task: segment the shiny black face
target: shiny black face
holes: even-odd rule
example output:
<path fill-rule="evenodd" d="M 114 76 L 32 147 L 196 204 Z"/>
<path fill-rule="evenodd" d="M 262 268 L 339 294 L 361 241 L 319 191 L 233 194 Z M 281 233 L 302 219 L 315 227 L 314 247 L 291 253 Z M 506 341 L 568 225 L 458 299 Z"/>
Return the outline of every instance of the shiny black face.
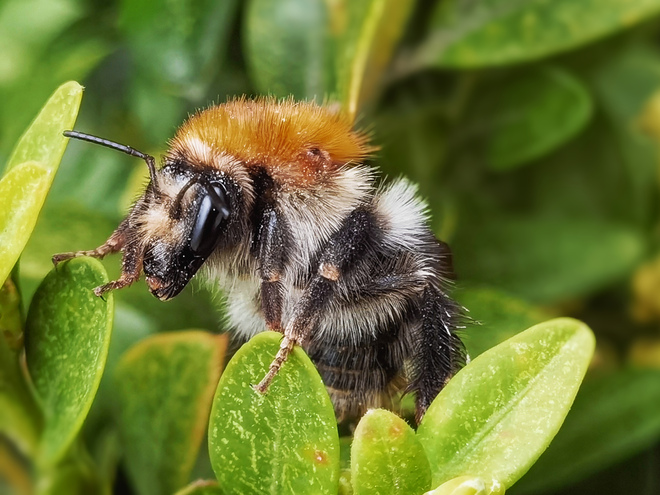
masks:
<path fill-rule="evenodd" d="M 151 293 L 163 301 L 178 295 L 218 245 L 230 214 L 230 204 L 225 186 L 221 183 L 203 178 L 193 178 L 184 188 L 176 201 L 180 203 L 183 199 L 185 190 L 194 187 L 199 191 L 195 200 L 185 209 L 175 202 L 172 216 L 181 217 L 180 221 L 191 226 L 188 235 L 183 242 L 172 244 L 157 242 L 147 248 L 144 255 L 143 268 Z"/>

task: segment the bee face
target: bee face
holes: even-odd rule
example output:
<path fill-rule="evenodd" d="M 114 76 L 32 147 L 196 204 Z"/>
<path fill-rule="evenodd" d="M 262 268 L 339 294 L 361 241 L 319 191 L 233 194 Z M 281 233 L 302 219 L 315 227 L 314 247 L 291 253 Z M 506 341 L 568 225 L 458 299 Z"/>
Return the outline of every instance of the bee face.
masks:
<path fill-rule="evenodd" d="M 136 226 L 138 233 L 136 241 L 142 244 L 139 249 L 143 252 L 142 264 L 147 283 L 152 294 L 162 300 L 167 300 L 175 296 L 183 289 L 221 242 L 229 224 L 232 210 L 229 191 L 236 189 L 228 178 L 190 170 L 182 171 L 179 167 L 167 166 L 159 174 L 157 185 L 149 188 L 142 200 L 137 203 L 131 215 L 131 224 Z"/>

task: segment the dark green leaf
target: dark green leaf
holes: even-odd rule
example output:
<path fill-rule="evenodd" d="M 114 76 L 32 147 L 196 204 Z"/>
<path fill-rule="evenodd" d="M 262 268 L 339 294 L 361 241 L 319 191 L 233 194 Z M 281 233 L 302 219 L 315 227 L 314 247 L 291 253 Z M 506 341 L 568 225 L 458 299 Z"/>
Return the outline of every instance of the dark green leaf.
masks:
<path fill-rule="evenodd" d="M 23 318 L 21 306 L 21 297 L 17 286 L 10 276 L 0 287 L 0 339 L 4 338 L 11 349 L 17 352 L 22 348 L 23 328 Z"/>
<path fill-rule="evenodd" d="M 22 372 L 18 357 L 15 351 L 9 348 L 7 340 L 0 336 L 0 437 L 5 436 L 13 442 L 24 455 L 35 457 L 41 431 L 41 414 Z"/>
<path fill-rule="evenodd" d="M 542 67 L 518 76 L 499 92 L 490 96 L 495 99 L 489 104 L 488 113 L 492 119 L 490 136 L 487 152 L 489 163 L 494 170 L 506 170 L 522 165 L 551 151 L 575 135 L 584 127 L 591 115 L 592 107 L 590 96 L 582 83 L 566 71 L 558 67 Z"/>
<path fill-rule="evenodd" d="M 516 487 L 515 493 L 539 493 L 557 489 L 562 486 L 570 484 L 608 466 L 612 465 L 656 443 L 660 437 L 660 370 L 629 369 L 595 378 L 586 382 L 580 391 L 562 428 L 549 448 Z"/>
<path fill-rule="evenodd" d="M 463 288 L 454 293 L 456 300 L 468 309 L 468 315 L 476 324 L 469 325 L 469 329 L 461 334 L 461 338 L 465 344 L 471 359 L 478 355 L 533 325 L 549 319 L 551 315 L 544 311 L 531 305 L 524 301 L 497 290 L 488 288 Z"/>
<path fill-rule="evenodd" d="M 343 2 L 334 2 L 331 14 L 336 27 L 337 49 L 336 61 L 337 85 L 340 101 L 345 109 L 354 119 L 367 103 L 374 102 L 381 86 L 384 72 L 388 66 L 393 52 L 403 32 L 416 0 L 352 0 Z"/>
<path fill-rule="evenodd" d="M 526 472 L 546 448 L 559 429 L 571 405 L 586 371 L 594 349 L 594 336 L 587 326 L 569 318 L 560 318 L 536 325 L 477 357 L 455 376 L 432 403 L 418 429 L 418 436 L 428 456 L 433 476 L 433 485 L 437 486 L 453 478 L 467 475 L 487 480 L 495 479 L 508 489 Z"/>
<path fill-rule="evenodd" d="M 181 488 L 188 482 L 205 429 L 212 398 L 221 370 L 227 343 L 226 335 L 218 336 L 204 332 L 188 331 L 155 335 L 141 341 L 123 356 L 115 371 L 115 388 L 117 392 L 118 420 L 128 474 L 137 492 L 141 495 L 168 495 Z"/>
<path fill-rule="evenodd" d="M 113 294 L 106 295 L 105 300 L 94 295 L 93 288 L 108 282 L 106 272 L 98 261 L 90 258 L 79 258 L 61 264 L 46 277 L 35 294 L 29 310 L 26 325 L 26 354 L 28 366 L 37 393 L 42 402 L 45 418 L 45 428 L 41 442 L 40 457 L 44 464 L 52 465 L 58 461 L 70 446 L 88 413 L 100 382 L 107 356 L 112 326 L 113 304 Z"/>
<path fill-rule="evenodd" d="M 257 335 L 241 348 L 229 363 L 218 384 L 209 425 L 209 445 L 211 462 L 221 487 L 226 494 L 261 493 L 306 495 L 337 494 L 340 450 L 333 407 L 316 369 L 302 349 L 296 348 L 273 381 L 265 396 L 251 388 L 263 378 L 279 348 L 281 333 L 265 332 Z"/>
<path fill-rule="evenodd" d="M 143 2 L 121 1 L 120 24 L 140 69 L 140 75 L 147 78 L 150 85 L 158 84 L 168 88 L 176 87 L 178 92 L 191 98 L 198 99 L 206 90 L 206 86 L 222 65 L 222 57 L 226 52 L 225 48 L 237 4 L 237 0 L 225 0 L 218 2 L 211 0 L 199 0 L 194 2 L 158 0 Z M 161 102 L 164 95 L 156 95 L 152 90 L 148 98 L 139 98 L 138 101 L 147 104 L 150 97 L 157 97 Z"/>
<path fill-rule="evenodd" d="M 248 64 L 253 80 L 261 93 L 284 97 L 291 95 L 298 99 L 313 99 L 322 100 L 328 91 L 332 75 L 329 70 L 328 60 L 331 52 L 330 39 L 330 28 L 326 2 L 322 0 L 252 0 L 248 3 L 245 18 L 244 45 Z"/>
<path fill-rule="evenodd" d="M 431 484 L 431 471 L 424 451 L 411 427 L 402 419 L 387 410 L 375 409 L 367 412 L 361 419 L 355 431 L 351 452 L 351 480 L 355 495 L 393 495 L 397 494 L 408 495 L 420 494 L 429 489 Z"/>
<path fill-rule="evenodd" d="M 417 63 L 449 67 L 477 67 L 491 65 L 499 65 L 536 59 L 579 46 L 635 24 L 660 12 L 660 2 L 652 0 L 557 0 L 550 2 L 543 0 L 487 0 L 476 2 L 469 0 L 451 0 L 440 3 L 431 23 L 432 31 L 430 38 L 419 51 Z"/>
<path fill-rule="evenodd" d="M 472 223 L 463 225 L 452 244 L 452 249 L 457 255 L 455 259 L 457 271 L 465 281 L 501 288 L 528 301 L 551 303 L 581 296 L 611 283 L 624 276 L 635 266 L 643 252 L 644 240 L 638 232 L 617 225 L 574 218 L 521 217 L 491 219 L 486 223 Z"/>
<path fill-rule="evenodd" d="M 75 443 L 66 456 L 55 465 L 46 467 L 41 467 L 38 474 L 39 478 L 37 491 L 37 495 L 84 495 L 109 493 L 110 486 L 104 486 L 96 471 L 95 467 L 88 454 L 84 451 L 79 443 Z"/>

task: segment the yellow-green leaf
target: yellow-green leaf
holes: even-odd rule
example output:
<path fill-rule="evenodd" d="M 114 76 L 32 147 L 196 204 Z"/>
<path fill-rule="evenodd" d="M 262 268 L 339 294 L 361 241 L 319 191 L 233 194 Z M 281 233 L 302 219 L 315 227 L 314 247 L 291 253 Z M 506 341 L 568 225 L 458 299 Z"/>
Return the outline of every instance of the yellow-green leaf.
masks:
<path fill-rule="evenodd" d="M 410 495 L 421 494 L 431 486 L 431 473 L 428 460 L 423 449 L 411 427 L 402 419 L 391 412 L 381 409 L 367 411 L 360 421 L 355 431 L 351 452 L 351 480 L 355 495 Z"/>
<path fill-rule="evenodd" d="M 389 63 L 393 52 L 403 32 L 409 17 L 415 4 L 415 0 L 345 0 L 334 4 L 332 16 L 339 31 L 337 38 L 337 84 L 341 102 L 345 110 L 354 118 L 367 103 L 373 101 L 377 95 L 383 74 Z"/>
<path fill-rule="evenodd" d="M 263 378 L 279 348 L 281 333 L 263 332 L 253 338 L 239 350 L 229 363 L 219 382 L 212 409 L 209 427 L 209 445 L 211 462 L 217 478 L 224 493 L 241 495 L 254 493 L 307 495 L 337 494 L 338 484 L 340 450 L 334 410 L 317 370 L 301 348 L 296 347 L 280 371 L 274 378 L 266 394 L 262 395 L 251 387 Z"/>
<path fill-rule="evenodd" d="M 143 340 L 126 352 L 117 366 L 114 378 L 117 395 L 118 423 L 129 477 L 139 495 L 169 495 L 184 486 L 188 482 L 205 431 L 212 399 L 220 374 L 227 345 L 227 335 L 220 336 L 200 331 L 187 331 L 159 334 Z"/>
<path fill-rule="evenodd" d="M 587 326 L 580 322 L 569 318 L 558 318 L 535 326 L 480 355 L 455 376 L 432 403 L 418 429 L 418 436 L 428 456 L 433 476 L 433 484 L 437 486 L 453 478 L 466 475 L 499 482 L 507 489 L 525 473 L 547 447 L 559 429 L 574 399 L 592 356 L 595 342 L 593 334 Z"/>

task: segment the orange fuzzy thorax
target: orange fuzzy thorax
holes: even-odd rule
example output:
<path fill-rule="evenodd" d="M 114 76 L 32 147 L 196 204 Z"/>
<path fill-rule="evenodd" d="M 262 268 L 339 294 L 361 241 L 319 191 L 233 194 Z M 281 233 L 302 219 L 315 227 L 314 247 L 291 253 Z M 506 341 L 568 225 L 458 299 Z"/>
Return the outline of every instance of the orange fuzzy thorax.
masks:
<path fill-rule="evenodd" d="M 266 167 L 275 179 L 290 183 L 307 183 L 320 175 L 351 163 L 359 163 L 375 149 L 368 144 L 367 135 L 352 130 L 352 122 L 346 115 L 310 102 L 278 101 L 273 98 L 261 98 L 254 101 L 241 98 L 198 112 L 181 126 L 171 144 L 170 158 L 184 157 L 192 162 L 192 166 L 213 167 L 222 162 L 219 158 L 230 157 L 246 165 Z"/>

